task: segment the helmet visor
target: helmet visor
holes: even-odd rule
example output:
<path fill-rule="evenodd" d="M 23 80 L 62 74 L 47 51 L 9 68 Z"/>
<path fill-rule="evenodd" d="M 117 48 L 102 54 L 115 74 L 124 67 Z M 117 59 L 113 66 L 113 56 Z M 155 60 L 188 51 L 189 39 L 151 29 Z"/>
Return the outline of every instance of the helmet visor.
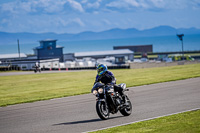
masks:
<path fill-rule="evenodd" d="M 98 74 L 103 71 L 103 68 L 98 68 L 100 69 L 97 69 Z"/>

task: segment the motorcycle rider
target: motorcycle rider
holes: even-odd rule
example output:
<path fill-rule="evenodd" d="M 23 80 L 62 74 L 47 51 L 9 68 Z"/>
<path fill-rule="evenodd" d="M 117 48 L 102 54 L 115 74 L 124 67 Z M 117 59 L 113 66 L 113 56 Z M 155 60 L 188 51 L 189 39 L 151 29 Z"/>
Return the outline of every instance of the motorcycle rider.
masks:
<path fill-rule="evenodd" d="M 124 97 L 123 90 L 120 86 L 116 85 L 116 79 L 113 74 L 112 72 L 108 71 L 108 70 L 107 66 L 103 64 L 99 64 L 97 67 L 97 74 L 96 79 L 94 83 L 95 84 L 97 82 L 101 82 L 105 84 L 106 86 L 106 84 L 110 84 L 114 86 L 114 91 L 119 93 L 122 97 L 125 102 Z"/>
<path fill-rule="evenodd" d="M 37 61 L 35 64 L 35 68 L 37 72 L 38 71 L 40 70 L 40 65 Z"/>
<path fill-rule="evenodd" d="M 39 68 L 40 66 L 38 62 L 36 62 L 35 65 L 36 68 Z"/>

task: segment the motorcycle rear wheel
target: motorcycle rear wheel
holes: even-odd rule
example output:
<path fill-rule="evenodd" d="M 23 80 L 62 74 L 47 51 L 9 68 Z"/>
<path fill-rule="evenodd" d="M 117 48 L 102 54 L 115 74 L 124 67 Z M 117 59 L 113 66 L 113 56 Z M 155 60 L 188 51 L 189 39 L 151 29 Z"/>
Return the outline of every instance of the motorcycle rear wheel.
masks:
<path fill-rule="evenodd" d="M 127 96 L 126 97 L 126 104 L 125 102 L 126 106 L 124 109 L 120 110 L 120 113 L 125 116 L 129 116 L 132 112 L 132 106 L 131 102 Z"/>
<path fill-rule="evenodd" d="M 101 101 L 97 101 L 96 106 L 96 110 L 99 117 L 103 120 L 107 120 L 109 117 L 109 111 L 108 107 L 107 107 L 105 102 Z"/>

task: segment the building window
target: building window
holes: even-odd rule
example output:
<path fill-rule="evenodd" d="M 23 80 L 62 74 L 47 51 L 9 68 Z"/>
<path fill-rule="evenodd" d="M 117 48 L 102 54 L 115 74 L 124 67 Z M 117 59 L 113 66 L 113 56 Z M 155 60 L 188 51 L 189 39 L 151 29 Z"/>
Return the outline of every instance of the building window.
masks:
<path fill-rule="evenodd" d="M 48 50 L 52 50 L 52 46 L 48 46 Z"/>

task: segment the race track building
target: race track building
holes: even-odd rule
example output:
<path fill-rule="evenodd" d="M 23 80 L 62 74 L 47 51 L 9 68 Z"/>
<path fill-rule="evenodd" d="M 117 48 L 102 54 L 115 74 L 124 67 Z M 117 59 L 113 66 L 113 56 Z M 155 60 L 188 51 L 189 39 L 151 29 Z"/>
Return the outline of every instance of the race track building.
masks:
<path fill-rule="evenodd" d="M 129 46 L 114 46 L 113 49 L 115 50 L 124 49 L 128 49 L 135 52 L 136 53 L 144 53 L 153 52 L 153 45 L 131 45 Z"/>
<path fill-rule="evenodd" d="M 38 60 L 44 59 L 48 59 L 59 58 L 60 62 L 63 62 L 63 47 L 56 45 L 56 41 L 58 40 L 52 40 L 49 39 L 45 40 L 41 40 L 40 42 L 40 46 L 37 47 L 32 50 L 34 50 L 34 54 L 36 55 Z"/>
<path fill-rule="evenodd" d="M 116 58 L 115 59 L 115 63 L 119 64 L 122 63 L 123 63 L 129 60 L 129 61 L 133 61 L 134 57 L 134 52 L 128 49 L 120 49 L 122 50 L 118 50 L 102 51 L 97 51 L 83 52 L 79 52 L 68 54 L 64 54 L 64 61 L 72 61 L 76 59 L 92 58 L 97 60 L 98 59 L 112 57 Z"/>

